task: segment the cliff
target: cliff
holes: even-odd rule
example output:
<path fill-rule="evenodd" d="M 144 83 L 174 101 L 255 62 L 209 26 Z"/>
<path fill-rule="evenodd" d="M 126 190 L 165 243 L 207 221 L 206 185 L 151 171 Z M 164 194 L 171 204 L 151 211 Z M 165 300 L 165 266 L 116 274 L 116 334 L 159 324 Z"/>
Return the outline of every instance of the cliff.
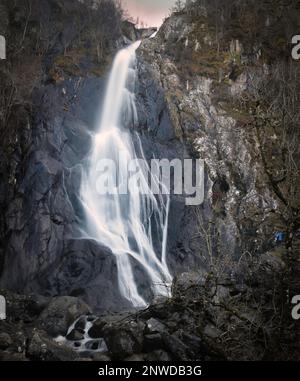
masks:
<path fill-rule="evenodd" d="M 254 1 L 197 1 L 168 18 L 154 38 L 144 40 L 138 51 L 138 80 L 135 88 L 139 121 L 137 128 L 146 156 L 171 159 L 200 158 L 205 161 L 205 203 L 198 207 L 186 207 L 183 197 L 172 196 L 168 240 L 168 263 L 175 278 L 172 298 L 154 303 L 145 311 L 110 315 L 130 307 L 121 297 L 116 285 L 116 262 L 110 250 L 91 240 L 79 239 L 84 218 L 79 192 L 82 170 L 91 145 L 91 133 L 99 114 L 107 75 L 112 58 L 118 48 L 141 35 L 129 24 L 122 24 L 119 9 L 109 7 L 102 14 L 103 24 L 96 22 L 99 16 L 83 2 L 47 0 L 25 4 L 21 1 L 1 3 L 0 14 L 2 31 L 10 42 L 7 62 L 0 62 L 1 87 L 0 122 L 0 206 L 1 210 L 0 225 L 0 284 L 10 303 L 11 319 L 1 326 L 17 342 L 21 340 L 22 353 L 5 337 L 0 340 L 1 356 L 26 360 L 79 359 L 74 352 L 53 342 L 53 336 L 66 335 L 68 326 L 82 315 L 91 316 L 94 328 L 90 334 L 96 339 L 105 338 L 108 348 L 104 355 L 86 354 L 91 359 L 190 360 L 235 359 L 297 359 L 299 355 L 299 331 L 291 316 L 288 296 L 300 294 L 299 263 L 299 65 L 291 60 L 289 43 L 299 24 L 299 5 L 297 1 L 266 0 L 258 3 Z M 73 333 L 72 345 L 81 340 L 84 333 L 82 320 Z M 277 232 L 285 233 L 285 242 L 274 243 Z M 89 307 L 78 298 L 89 304 L 94 313 L 107 313 L 100 318 L 92 315 Z M 21 329 L 20 339 L 15 338 L 15 325 Z M 141 288 L 145 287 L 141 277 L 137 276 Z M 54 328 L 62 321 L 58 331 Z"/>
<path fill-rule="evenodd" d="M 140 93 L 147 96 L 143 113 L 149 116 L 142 126 L 159 140 L 165 140 L 172 144 L 183 143 L 191 157 L 199 157 L 205 160 L 207 171 L 206 203 L 202 208 L 200 223 L 205 230 L 216 230 L 215 242 L 218 246 L 212 249 L 218 255 L 239 256 L 246 252 L 257 254 L 272 250 L 275 231 L 284 230 L 288 235 L 287 250 L 297 247 L 296 233 L 299 228 L 299 193 L 297 189 L 299 170 L 297 163 L 299 151 L 291 147 L 299 140 L 298 128 L 299 112 L 296 107 L 284 102 L 288 98 L 296 101 L 299 90 L 299 66 L 291 58 L 289 41 L 297 29 L 296 2 L 291 2 L 285 8 L 263 1 L 259 6 L 250 1 L 239 4 L 233 1 L 226 5 L 218 1 L 214 7 L 201 1 L 167 19 L 155 39 L 144 41 L 140 50 Z M 168 127 L 155 121 L 156 131 L 151 123 L 152 104 L 156 103 L 157 95 L 153 90 L 153 81 L 157 89 L 163 89 L 165 110 L 158 109 L 156 115 L 160 113 L 162 121 L 169 120 Z M 183 219 L 181 232 L 183 241 L 188 233 L 183 226 L 188 226 Z M 200 254 L 211 249 L 197 244 Z M 192 240 L 188 238 L 189 243 L 182 247 L 192 245 Z M 290 159 L 296 164 L 290 167 Z M 189 250 L 182 249 L 188 255 Z"/>

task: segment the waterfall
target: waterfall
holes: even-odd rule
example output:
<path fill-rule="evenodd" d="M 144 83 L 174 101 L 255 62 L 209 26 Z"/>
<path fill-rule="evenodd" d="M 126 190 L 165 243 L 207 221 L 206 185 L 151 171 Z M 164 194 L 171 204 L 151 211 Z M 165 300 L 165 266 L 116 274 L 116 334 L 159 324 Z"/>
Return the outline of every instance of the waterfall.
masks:
<path fill-rule="evenodd" d="M 152 295 L 169 295 L 169 288 L 172 278 L 167 266 L 166 255 L 168 220 L 170 201 L 169 196 L 161 194 L 156 197 L 150 190 L 149 179 L 160 184 L 159 179 L 152 176 L 148 165 L 142 165 L 138 159 L 143 159 L 144 155 L 141 142 L 137 134 L 134 140 L 129 127 L 137 126 L 138 121 L 134 90 L 136 74 L 136 50 L 141 42 L 136 42 L 118 53 L 114 61 L 105 96 L 101 120 L 94 136 L 92 149 L 87 170 L 84 174 L 81 189 L 81 197 L 87 220 L 85 231 L 87 237 L 91 238 L 110 248 L 116 259 L 118 274 L 118 284 L 121 294 L 135 306 L 140 307 L 146 306 L 149 302 L 143 294 L 143 290 L 139 290 L 134 269 L 138 267 L 151 283 Z M 100 192 L 96 182 L 103 173 L 103 169 L 98 163 L 107 163 L 108 168 L 111 161 L 115 162 L 120 186 L 113 195 L 109 193 Z M 136 162 L 142 180 L 139 188 L 131 186 L 126 193 L 118 191 L 124 184 L 128 176 L 128 170 L 127 163 Z M 114 170 L 105 173 L 108 184 L 114 184 Z"/>

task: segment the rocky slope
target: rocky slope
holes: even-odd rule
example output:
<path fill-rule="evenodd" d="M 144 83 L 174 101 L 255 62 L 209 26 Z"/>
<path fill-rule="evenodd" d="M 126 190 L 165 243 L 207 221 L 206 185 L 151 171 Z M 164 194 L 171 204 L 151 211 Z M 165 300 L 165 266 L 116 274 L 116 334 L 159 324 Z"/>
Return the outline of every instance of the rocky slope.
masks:
<path fill-rule="evenodd" d="M 259 6 L 248 0 L 243 6 L 232 1 L 227 5 L 216 1 L 216 8 L 207 2 L 197 2 L 189 8 L 175 14 L 164 23 L 156 38 L 144 42 L 140 50 L 140 87 L 137 91 L 140 99 L 146 99 L 141 106 L 141 114 L 146 116 L 141 127 L 157 140 L 173 146 L 182 141 L 186 149 L 184 154 L 205 159 L 207 171 L 206 202 L 198 213 L 198 226 L 195 231 L 188 221 L 191 210 L 185 210 L 177 244 L 181 249 L 183 258 L 197 249 L 204 262 L 209 262 L 209 252 L 219 255 L 239 258 L 242 253 L 258 254 L 271 249 L 276 230 L 282 230 L 290 234 L 295 248 L 296 232 L 299 228 L 299 193 L 296 189 L 299 173 L 297 164 L 288 174 L 289 161 L 287 152 L 291 152 L 295 161 L 299 160 L 299 150 L 291 148 L 291 143 L 299 140 L 299 112 L 294 108 L 285 111 L 280 106 L 284 100 L 275 94 L 283 78 L 294 88 L 288 96 L 295 101 L 295 94 L 299 89 L 299 81 L 294 82 L 284 70 L 292 72 L 295 78 L 299 72 L 298 64 L 291 61 L 289 41 L 297 28 L 297 18 L 293 12 L 298 5 L 291 1 L 285 10 L 269 2 L 264 2 Z M 293 115 L 281 124 L 277 121 L 289 111 Z M 207 247 L 205 235 L 212 235 L 213 247 Z M 190 238 L 197 236 L 197 228 L 202 236 L 202 242 Z M 249 23 L 242 24 L 241 12 Z M 250 33 L 256 33 L 255 42 L 250 39 Z M 262 91 L 272 91 L 273 99 Z M 250 20 L 257 19 L 257 25 L 252 25 Z M 160 119 L 153 119 L 152 115 L 158 115 Z M 159 96 L 162 88 L 164 97 Z M 287 89 L 281 88 L 283 94 Z"/>
<path fill-rule="evenodd" d="M 284 262 L 269 255 L 265 255 L 256 261 L 246 261 L 237 266 L 231 277 L 225 276 L 216 278 L 211 272 L 207 277 L 195 272 L 182 274 L 174 280 L 172 299 L 159 299 L 145 310 L 95 316 L 86 304 L 76 298 L 68 297 L 47 298 L 39 296 L 20 296 L 1 290 L 8 300 L 8 319 L 4 322 L 0 322 L 0 360 L 34 361 L 103 361 L 120 360 L 128 361 L 245 360 L 299 360 L 299 332 L 296 321 L 291 321 L 290 310 L 285 302 L 286 296 L 284 290 L 291 279 L 282 279 L 282 272 L 285 267 Z"/>

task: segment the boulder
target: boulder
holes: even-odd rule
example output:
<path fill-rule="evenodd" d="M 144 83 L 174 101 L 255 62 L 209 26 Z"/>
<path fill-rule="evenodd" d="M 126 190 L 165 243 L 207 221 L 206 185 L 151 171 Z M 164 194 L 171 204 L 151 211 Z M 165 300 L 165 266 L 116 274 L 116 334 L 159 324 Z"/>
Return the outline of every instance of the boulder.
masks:
<path fill-rule="evenodd" d="M 7 313 L 7 317 L 11 320 L 16 321 L 22 321 L 30 323 L 37 319 L 37 318 L 46 307 L 49 302 L 49 298 L 37 295 L 22 295 L 16 294 L 6 290 L 0 289 L 0 295 L 4 296 L 6 300 Z"/>
<path fill-rule="evenodd" d="M 143 335 L 145 328 L 144 322 L 140 321 L 129 320 L 124 322 L 121 321 L 116 324 L 109 324 L 104 327 L 103 332 L 103 337 L 107 345 L 108 349 L 112 354 L 114 358 L 119 359 L 123 359 L 129 357 L 134 354 L 142 352 L 143 346 Z"/>
<path fill-rule="evenodd" d="M 40 328 L 44 330 L 53 337 L 61 336 L 65 336 L 71 324 L 82 315 L 86 315 L 91 313 L 89 306 L 77 298 L 71 297 L 57 297 L 52 299 L 47 308 L 43 311 L 38 320 Z"/>
<path fill-rule="evenodd" d="M 208 337 L 212 339 L 217 339 L 221 334 L 222 333 L 218 328 L 211 324 L 208 324 L 204 329 L 203 334 Z"/>
<path fill-rule="evenodd" d="M 166 329 L 165 325 L 159 321 L 153 318 L 150 318 L 146 323 L 146 332 L 151 334 L 158 333 L 164 333 Z"/>
<path fill-rule="evenodd" d="M 136 41 L 139 37 L 139 35 L 134 23 L 131 22 L 127 20 L 126 20 L 122 22 L 122 32 L 125 37 L 132 42 Z"/>
<path fill-rule="evenodd" d="M 84 332 L 83 330 L 75 329 L 73 330 L 66 336 L 67 340 L 72 341 L 80 341 L 84 339 Z"/>
<path fill-rule="evenodd" d="M 13 342 L 11 336 L 8 334 L 4 332 L 0 333 L 0 349 L 3 350 L 4 350 L 11 346 Z"/>
<path fill-rule="evenodd" d="M 171 354 L 173 359 L 177 361 L 185 361 L 189 360 L 189 349 L 187 345 L 183 342 L 174 334 L 170 335 L 171 334 L 166 334 L 163 338 L 163 340 L 166 350 Z"/>
<path fill-rule="evenodd" d="M 49 338 L 42 332 L 36 331 L 33 336 L 29 343 L 27 351 L 27 356 L 30 360 L 41 361 L 74 361 L 79 359 L 78 355 L 73 350 L 66 346 L 57 343 Z"/>
<path fill-rule="evenodd" d="M 101 319 L 98 319 L 98 320 L 94 322 L 92 327 L 89 329 L 88 333 L 91 338 L 95 339 L 99 338 L 98 339 L 103 337 L 103 329 L 106 324 L 106 321 Z"/>
<path fill-rule="evenodd" d="M 158 333 L 154 334 L 144 335 L 144 351 L 147 352 L 151 352 L 162 348 L 163 346 L 163 342 L 162 335 Z"/>
<path fill-rule="evenodd" d="M 113 332 L 112 331 L 109 335 L 105 334 L 105 341 L 107 342 L 109 351 L 113 354 L 114 358 L 123 359 L 132 355 L 136 352 L 140 352 L 142 348 L 139 342 L 135 340 L 135 338 L 129 333 L 123 330 L 117 330 Z"/>

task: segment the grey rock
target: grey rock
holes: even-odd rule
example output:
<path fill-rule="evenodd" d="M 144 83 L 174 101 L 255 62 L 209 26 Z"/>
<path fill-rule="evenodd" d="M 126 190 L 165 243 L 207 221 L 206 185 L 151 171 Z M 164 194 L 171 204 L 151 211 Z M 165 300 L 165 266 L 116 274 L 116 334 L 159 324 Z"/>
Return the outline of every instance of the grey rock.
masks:
<path fill-rule="evenodd" d="M 99 349 L 100 342 L 96 340 L 92 340 L 88 341 L 85 345 L 86 349 L 88 350 L 95 351 Z"/>
<path fill-rule="evenodd" d="M 86 319 L 85 317 L 81 317 L 76 323 L 74 327 L 76 329 L 74 330 L 84 331 L 86 326 Z"/>
<path fill-rule="evenodd" d="M 3 295 L 5 297 L 7 306 L 7 316 L 14 321 L 24 321 L 28 323 L 32 322 L 36 320 L 49 303 L 49 299 L 38 295 L 28 295 L 30 296 L 23 295 L 19 295 L 4 289 L 0 289 L 0 295 Z"/>
<path fill-rule="evenodd" d="M 66 336 L 67 340 L 72 341 L 80 341 L 84 339 L 84 331 L 76 329 L 73 330 Z"/>
<path fill-rule="evenodd" d="M 29 343 L 27 352 L 27 356 L 32 360 L 39 361 L 74 361 L 79 359 L 78 355 L 72 350 L 68 347 L 59 344 L 48 338 L 41 332 L 36 332 L 33 336 Z"/>
<path fill-rule="evenodd" d="M 205 282 L 205 276 L 200 272 L 192 272 L 188 273 L 183 273 L 176 277 L 173 283 L 173 286 L 172 291 L 174 296 L 176 297 L 177 296 L 182 297 L 187 296 L 191 297 L 194 293 L 197 297 L 203 293 Z"/>
<path fill-rule="evenodd" d="M 164 333 L 166 329 L 165 325 L 159 321 L 153 318 L 150 318 L 146 323 L 146 332 L 151 334 L 156 333 Z"/>
<path fill-rule="evenodd" d="M 71 297 L 56 297 L 58 298 L 53 298 L 49 305 L 42 313 L 39 318 L 39 322 L 40 328 L 44 330 L 49 334 L 54 337 L 56 337 L 60 335 L 65 336 L 70 325 L 78 318 L 82 315 L 86 315 L 91 312 L 89 306 L 77 298 Z"/>
<path fill-rule="evenodd" d="M 106 342 L 108 346 L 109 351 L 113 354 L 113 356 L 118 358 L 123 359 L 132 355 L 137 352 L 141 351 L 142 347 L 138 341 L 137 342 L 133 336 L 129 333 L 125 331 L 121 330 L 111 331 L 108 335 L 107 332 L 104 337 Z"/>
<path fill-rule="evenodd" d="M 187 361 L 189 358 L 189 349 L 187 345 L 183 342 L 174 334 L 171 335 L 167 334 L 163 336 L 163 338 L 164 344 L 166 349 L 172 356 L 175 360 L 180 361 Z"/>
<path fill-rule="evenodd" d="M 110 323 L 106 325 L 103 329 L 103 337 L 107 345 L 108 349 L 112 354 L 114 358 L 123 359 L 132 355 L 136 353 L 141 353 L 143 348 L 143 335 L 145 328 L 145 324 L 141 321 L 136 321 L 130 318 L 127 320 L 119 320 L 115 323 Z M 120 319 L 120 315 L 118 318 Z"/>
<path fill-rule="evenodd" d="M 93 326 L 89 329 L 88 333 L 90 337 L 94 339 L 101 338 L 103 337 L 103 327 L 108 323 L 104 320 L 99 319 L 93 323 Z"/>
<path fill-rule="evenodd" d="M 221 331 L 216 327 L 210 324 L 208 324 L 204 329 L 203 334 L 212 339 L 216 339 L 217 338 L 221 335 Z"/>

